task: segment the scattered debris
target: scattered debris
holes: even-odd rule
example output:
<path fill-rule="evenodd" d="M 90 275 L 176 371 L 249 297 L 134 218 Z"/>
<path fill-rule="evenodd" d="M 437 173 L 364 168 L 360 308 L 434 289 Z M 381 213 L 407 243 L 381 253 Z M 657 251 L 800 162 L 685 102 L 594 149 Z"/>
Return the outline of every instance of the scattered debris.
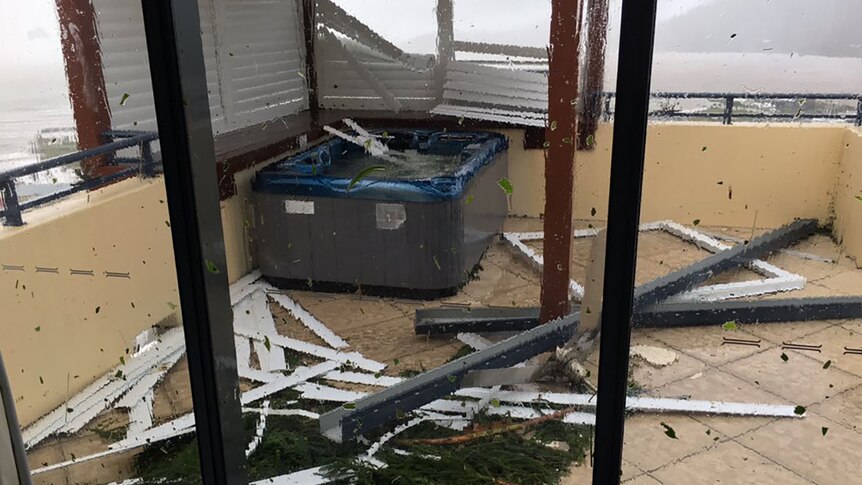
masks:
<path fill-rule="evenodd" d="M 675 362 L 678 357 L 676 353 L 670 350 L 660 347 L 644 345 L 635 345 L 631 347 L 630 352 L 632 356 L 638 357 L 654 367 L 665 367 Z"/>

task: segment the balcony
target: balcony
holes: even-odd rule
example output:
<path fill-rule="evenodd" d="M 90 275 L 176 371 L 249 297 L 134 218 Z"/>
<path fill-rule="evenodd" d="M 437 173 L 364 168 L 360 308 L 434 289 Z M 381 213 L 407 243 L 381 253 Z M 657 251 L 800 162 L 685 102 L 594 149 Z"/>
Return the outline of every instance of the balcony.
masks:
<path fill-rule="evenodd" d="M 462 57 L 441 69 L 436 54 L 411 53 L 373 30 L 366 12 L 347 11 L 350 2 L 315 1 L 314 35 L 302 35 L 308 20 L 299 1 L 258 30 L 264 33 L 290 20 L 290 35 L 268 39 L 243 25 L 266 20 L 266 12 L 201 0 L 201 22 L 226 267 L 207 261 L 207 269 L 229 283 L 249 478 L 260 483 L 326 483 L 354 475 L 368 483 L 389 482 L 400 473 L 439 474 L 440 483 L 585 483 L 591 475 L 594 403 L 569 403 L 591 395 L 598 382 L 598 347 L 584 356 L 584 380 L 575 384 L 558 379 L 503 385 L 475 385 L 434 401 L 422 412 L 411 410 L 356 439 L 336 444 L 320 431 L 320 416 L 337 409 L 350 411 L 357 401 L 513 336 L 514 332 L 416 334 L 417 311 L 535 308 L 541 305 L 546 185 L 547 51 L 459 39 L 452 46 Z M 34 483 L 199 483 L 200 473 L 168 193 L 162 168 L 176 162 L 161 153 L 148 69 L 144 43 L 125 19 L 142 15 L 136 3 L 113 10 L 94 1 L 102 37 L 108 126 L 92 126 L 93 146 L 25 168 L 0 169 L 0 288 L 2 345 Z M 755 93 L 674 84 L 656 67 L 659 85 L 650 103 L 635 283 L 638 288 L 804 219 L 816 220 L 817 231 L 759 256 L 764 266 L 748 263 L 710 276 L 674 300 L 748 304 L 792 300 L 831 309 L 862 292 L 862 97 L 842 85 L 826 91 Z M 743 316 L 696 326 L 687 321 L 634 326 L 628 392 L 633 408 L 626 420 L 622 481 L 634 483 L 746 482 L 853 483 L 862 442 L 855 424 L 862 415 L 862 318 L 812 317 L 814 306 L 788 309 L 794 318 L 753 322 Z M 252 183 L 261 170 L 334 138 L 326 126 L 361 138 L 345 119 L 375 133 L 398 128 L 498 132 L 507 137 L 506 220 L 467 282 L 450 295 L 424 300 L 366 292 L 360 280 L 350 291 L 331 291 L 318 282 L 280 289 L 261 276 L 260 232 L 271 220 L 260 211 Z M 612 72 L 595 98 L 602 106 L 593 133 L 570 133 L 571 143 L 583 142 L 575 157 L 572 201 L 571 300 L 588 315 L 597 232 L 607 224 L 615 97 Z M 20 196 L 24 178 L 59 167 L 79 168 L 81 175 L 52 193 Z M 431 445 L 408 441 L 469 434 L 491 432 L 458 445 Z M 283 63 L 284 72 L 263 72 L 266 63 Z M 543 364 L 554 352 L 531 356 L 531 364 Z M 719 403 L 703 412 L 694 408 L 699 401 Z M 516 453 L 524 463 L 505 463 Z"/>

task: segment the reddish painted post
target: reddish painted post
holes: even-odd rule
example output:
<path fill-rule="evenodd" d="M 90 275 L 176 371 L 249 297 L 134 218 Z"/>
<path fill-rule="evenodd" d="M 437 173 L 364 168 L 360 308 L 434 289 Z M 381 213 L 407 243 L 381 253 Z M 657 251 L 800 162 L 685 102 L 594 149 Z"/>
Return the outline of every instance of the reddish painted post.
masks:
<path fill-rule="evenodd" d="M 603 92 L 608 20 L 608 0 L 587 0 L 587 31 L 585 81 L 583 101 L 584 105 L 580 117 L 578 131 L 578 149 L 592 149 L 595 145 L 594 139 L 589 138 L 595 135 L 602 110 L 602 96 Z"/>
<path fill-rule="evenodd" d="M 77 132 L 79 148 L 83 150 L 97 147 L 105 143 L 103 133 L 111 128 L 111 121 L 102 66 L 102 61 L 96 22 L 96 14 L 91 0 L 56 0 L 60 28 L 61 42 L 69 91 Z M 106 156 L 92 158 L 81 163 L 85 178 L 108 174 L 116 171 L 116 167 L 106 166 L 108 160 Z"/>
<path fill-rule="evenodd" d="M 578 49 L 580 37 L 581 14 L 580 1 L 566 0 L 552 0 L 552 16 L 550 34 L 548 100 L 548 125 L 546 129 L 547 148 L 545 154 L 545 204 L 544 217 L 543 272 L 540 320 L 543 323 L 565 315 L 569 312 L 569 290 L 572 229 L 573 173 L 576 143 L 578 84 Z"/>

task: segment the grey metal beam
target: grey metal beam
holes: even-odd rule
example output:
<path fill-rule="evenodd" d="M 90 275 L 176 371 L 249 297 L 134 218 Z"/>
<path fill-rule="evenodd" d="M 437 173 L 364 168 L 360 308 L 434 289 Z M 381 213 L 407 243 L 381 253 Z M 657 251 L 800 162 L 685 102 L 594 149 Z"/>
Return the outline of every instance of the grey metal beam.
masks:
<path fill-rule="evenodd" d="M 415 334 L 422 335 L 456 334 L 462 332 L 475 332 L 473 333 L 515 331 L 519 332 L 530 329 L 538 325 L 539 313 L 539 308 L 451 308 L 417 309 L 415 316 Z"/>
<path fill-rule="evenodd" d="M 741 324 L 795 322 L 862 318 L 862 295 L 848 297 L 796 298 L 752 301 L 748 300 L 659 304 L 648 307 L 634 314 L 633 326 L 639 328 L 661 328 L 718 325 L 731 321 Z M 539 323 L 539 307 L 525 307 L 523 308 L 500 309 L 473 308 L 469 312 L 464 309 L 429 309 L 417 310 L 416 334 L 424 335 L 442 335 L 466 332 L 480 333 L 485 332 L 521 332 L 537 327 Z"/>
<path fill-rule="evenodd" d="M 460 388 L 462 379 L 472 370 L 512 366 L 543 352 L 565 343 L 573 336 L 580 316 L 573 314 L 530 330 L 493 345 L 488 348 L 466 356 L 359 400 L 320 416 L 320 429 L 323 434 L 338 442 L 354 438 L 393 420 L 400 414 L 412 411 L 434 400 L 452 393 Z"/>
<path fill-rule="evenodd" d="M 715 254 L 695 264 L 652 281 L 640 287 L 635 295 L 634 306 L 636 310 L 655 304 L 673 295 L 684 292 L 722 272 L 735 268 L 748 261 L 759 258 L 767 254 L 782 248 L 795 241 L 814 233 L 817 228 L 817 221 L 813 219 L 799 220 L 751 240 L 748 244 L 739 245 L 724 251 Z"/>
<path fill-rule="evenodd" d="M 645 308 L 635 315 L 633 326 L 638 327 L 681 327 L 717 325 L 730 321 L 747 324 L 828 320 L 862 318 L 862 296 L 847 297 L 806 298 L 747 301 L 732 301 L 693 303 L 662 304 Z"/>

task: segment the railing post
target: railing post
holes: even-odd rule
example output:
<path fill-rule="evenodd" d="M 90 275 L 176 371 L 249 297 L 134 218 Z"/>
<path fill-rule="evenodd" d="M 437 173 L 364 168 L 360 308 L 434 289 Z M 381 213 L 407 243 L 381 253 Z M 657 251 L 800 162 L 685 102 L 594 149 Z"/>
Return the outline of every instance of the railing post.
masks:
<path fill-rule="evenodd" d="M 152 150 L 151 141 L 141 143 L 140 148 L 142 163 L 142 173 L 145 178 L 151 178 L 155 176 L 155 165 Z"/>
<path fill-rule="evenodd" d="M 855 122 L 856 127 L 857 126 L 862 126 L 862 97 L 861 97 L 857 99 L 857 114 Z"/>
<path fill-rule="evenodd" d="M 24 226 L 14 178 L 10 178 L 0 181 L 0 192 L 2 192 L 2 196 L 5 208 L 5 217 L 4 226 Z"/>
<path fill-rule="evenodd" d="M 725 99 L 725 106 L 723 120 L 723 124 L 728 125 L 732 125 L 732 114 L 734 102 L 734 96 L 727 96 Z"/>
<path fill-rule="evenodd" d="M 610 92 L 605 94 L 604 104 L 603 119 L 605 122 L 609 122 L 611 118 L 610 108 L 611 106 L 612 95 Z"/>

